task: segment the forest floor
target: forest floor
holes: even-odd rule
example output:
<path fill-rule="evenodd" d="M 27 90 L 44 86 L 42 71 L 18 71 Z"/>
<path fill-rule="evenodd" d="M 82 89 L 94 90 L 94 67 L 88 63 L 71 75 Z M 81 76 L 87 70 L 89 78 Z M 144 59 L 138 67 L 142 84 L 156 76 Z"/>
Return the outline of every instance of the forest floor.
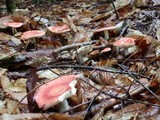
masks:
<path fill-rule="evenodd" d="M 53 3 L 44 0 L 40 0 L 36 3 L 31 2 L 30 0 L 23 2 L 17 0 L 16 3 L 17 8 L 13 14 L 9 14 L 6 9 L 5 4 L 0 2 L 0 119 L 7 120 L 68 120 L 160 120 L 160 89 L 159 85 L 160 79 L 160 4 L 159 0 L 78 0 L 66 0 Z M 69 106 L 61 106 L 61 103 L 67 99 Z M 9 26 L 12 22 L 15 25 L 19 24 L 19 27 L 13 27 Z"/>

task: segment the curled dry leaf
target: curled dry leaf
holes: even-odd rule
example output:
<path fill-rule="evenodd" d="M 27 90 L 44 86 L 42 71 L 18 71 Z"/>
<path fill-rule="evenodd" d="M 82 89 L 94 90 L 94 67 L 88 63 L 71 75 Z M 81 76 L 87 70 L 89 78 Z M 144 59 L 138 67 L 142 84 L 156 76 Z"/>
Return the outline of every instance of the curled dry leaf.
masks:
<path fill-rule="evenodd" d="M 68 24 L 71 29 L 75 32 L 77 32 L 78 31 L 76 26 L 73 21 L 72 16 L 71 18 L 68 14 L 67 17 L 62 19 L 64 23 Z"/>
<path fill-rule="evenodd" d="M 26 90 L 26 85 L 27 79 L 26 79 L 20 78 L 22 79 L 17 79 L 16 81 L 11 84 L 13 85 L 8 88 L 9 89 L 14 92 L 25 92 Z"/>
<path fill-rule="evenodd" d="M 144 6 L 147 6 L 148 4 L 148 0 L 136 0 L 136 4 L 138 7 L 142 6 L 140 7 Z"/>
<path fill-rule="evenodd" d="M 160 66 L 156 71 L 156 74 L 157 80 L 160 84 Z"/>
<path fill-rule="evenodd" d="M 0 20 L 0 28 L 5 28 L 8 27 L 2 24 L 5 22 L 13 22 L 12 18 L 10 17 L 12 16 L 4 16 L 6 17 L 1 17 Z"/>
<path fill-rule="evenodd" d="M 75 40 L 71 41 L 70 39 L 70 42 L 79 43 L 86 42 L 90 41 L 93 35 L 93 32 L 89 32 L 85 31 L 84 32 L 80 32 L 76 33 L 73 39 Z"/>
<path fill-rule="evenodd" d="M 86 46 L 80 47 L 75 53 L 77 52 L 78 54 L 85 55 L 92 51 L 93 47 L 92 45 L 88 45 Z"/>
<path fill-rule="evenodd" d="M 20 112 L 17 106 L 18 105 L 18 101 L 13 100 L 9 99 L 6 99 L 7 103 L 7 113 L 10 114 L 16 114 L 20 113 Z"/>
<path fill-rule="evenodd" d="M 115 83 L 119 86 L 124 86 L 125 87 L 131 85 L 133 81 L 133 79 L 128 76 L 124 75 L 118 75 L 116 80 L 115 78 Z"/>
<path fill-rule="evenodd" d="M 118 112 L 113 113 L 109 112 L 105 114 L 103 118 L 106 119 L 110 119 L 111 118 L 115 120 L 117 119 L 118 120 L 118 119 L 121 120 L 119 119 L 124 120 L 129 120 L 133 118 L 137 118 L 141 112 L 139 111 L 143 111 L 141 110 L 145 109 L 145 107 L 146 105 L 138 103 L 133 103 L 135 104 L 131 104 L 126 107 L 123 108 L 123 109 L 116 111 Z M 142 114 L 143 116 L 143 113 Z"/>
<path fill-rule="evenodd" d="M 114 80 L 112 77 L 112 74 L 110 73 L 95 71 L 94 73 L 93 71 L 89 77 L 95 82 L 101 85 L 115 86 L 113 85 L 115 85 Z"/>
<path fill-rule="evenodd" d="M 160 47 L 159 45 L 156 49 L 155 53 L 158 58 L 160 55 Z"/>
<path fill-rule="evenodd" d="M 97 66 L 102 66 L 111 67 L 116 64 L 117 64 L 118 61 L 115 59 L 109 59 L 107 60 L 101 60 L 101 61 L 96 63 Z"/>
<path fill-rule="evenodd" d="M 7 76 L 7 70 L 5 69 L 1 69 L 0 72 L 0 86 L 2 87 L 3 91 L 4 91 L 8 94 L 11 95 L 12 99 L 15 99 L 19 101 L 25 96 L 26 96 L 27 92 L 26 94 L 25 84 L 26 80 L 22 79 L 20 81 L 18 80 L 14 83 L 16 84 L 12 84 L 11 81 Z M 21 102 L 27 104 L 27 99 L 25 99 Z"/>
<path fill-rule="evenodd" d="M 1 36 L 0 39 L 0 43 L 5 43 L 6 46 L 15 47 L 16 47 L 22 44 L 20 40 L 12 36 L 1 32 L 0 35 Z"/>

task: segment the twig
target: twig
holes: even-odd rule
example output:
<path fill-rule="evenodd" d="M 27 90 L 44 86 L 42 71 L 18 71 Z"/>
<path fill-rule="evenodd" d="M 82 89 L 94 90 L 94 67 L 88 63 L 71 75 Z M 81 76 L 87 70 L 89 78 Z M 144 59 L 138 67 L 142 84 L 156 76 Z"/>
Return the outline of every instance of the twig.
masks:
<path fill-rule="evenodd" d="M 76 65 L 49 65 L 51 66 L 47 66 L 38 68 L 38 72 L 39 70 L 43 70 L 51 68 L 66 68 L 81 69 L 96 70 L 106 72 L 120 74 L 128 74 L 128 72 L 124 71 L 117 70 L 119 71 L 108 69 L 110 68 L 104 68 L 100 67 L 90 66 Z M 133 75 L 135 75 L 149 79 L 151 79 L 146 76 L 138 74 L 134 72 L 130 71 Z"/>
<path fill-rule="evenodd" d="M 102 87 L 96 95 L 96 96 L 93 97 L 86 111 L 86 113 L 83 118 L 83 120 L 86 120 L 88 116 L 88 112 L 89 112 L 93 104 L 93 103 L 100 94 L 105 87 L 106 85 L 103 87 Z"/>
<path fill-rule="evenodd" d="M 88 104 L 92 101 L 90 100 L 85 102 L 84 102 L 73 107 L 69 109 L 62 112 L 63 113 L 69 112 L 72 111 L 77 108 L 83 105 Z"/>
<path fill-rule="evenodd" d="M 148 105 L 160 107 L 160 105 L 156 104 L 148 103 L 149 102 L 144 102 L 137 100 L 126 98 L 128 97 L 124 94 L 123 94 L 116 96 L 112 95 L 102 91 L 102 93 L 106 95 L 106 96 L 110 96 L 112 98 L 110 99 L 104 100 L 104 101 L 97 105 L 92 106 L 91 108 L 91 112 L 97 112 L 99 109 L 100 108 L 103 106 L 103 107 L 108 108 L 116 104 L 120 103 L 121 99 L 122 100 L 128 101 L 133 103 L 134 102 Z M 137 94 L 142 93 L 145 89 L 144 87 L 140 86 L 138 86 L 138 87 L 129 91 L 129 92 L 131 96 L 135 96 Z M 84 78 L 81 77 L 81 80 L 88 84 L 90 86 L 99 91 L 99 89 L 92 85 L 87 82 L 85 81 L 87 81 L 86 78 L 82 77 Z M 75 113 L 81 115 L 87 114 L 86 113 L 86 111 L 82 111 L 84 112 Z M 146 87 L 150 85 L 149 84 L 145 84 Z"/>
<path fill-rule="evenodd" d="M 160 98 L 153 92 L 147 87 L 140 82 L 134 75 L 129 72 L 128 74 L 133 78 L 134 78 L 134 81 L 138 83 L 151 93 L 156 99 L 160 101 Z"/>
<path fill-rule="evenodd" d="M 148 88 L 143 85 L 140 81 L 136 79 L 135 75 L 138 76 L 142 76 L 136 73 L 130 72 L 132 71 L 126 71 L 128 72 L 124 71 L 118 71 L 120 70 L 114 71 L 110 69 L 106 69 L 98 67 L 86 66 L 79 66 L 73 65 L 75 66 L 71 65 L 66 65 L 60 66 L 62 65 L 57 66 L 51 65 L 53 66 L 43 67 L 38 69 L 38 70 L 42 70 L 50 68 L 67 68 L 82 69 L 97 70 L 106 72 L 123 74 L 127 74 L 132 77 L 134 78 L 134 80 L 142 86 L 151 93 L 154 97 L 160 101 L 160 98 L 157 97 L 155 93 L 154 93 Z"/>
<path fill-rule="evenodd" d="M 115 12 L 117 19 L 119 19 L 118 13 L 115 6 L 113 1 L 111 1 L 111 3 Z"/>
<path fill-rule="evenodd" d="M 64 46 L 61 47 L 54 50 L 53 49 L 53 54 L 55 58 L 57 54 L 63 51 L 77 48 L 83 46 L 92 44 L 96 42 L 96 40 L 93 41 L 80 43 L 76 43 Z"/>
<path fill-rule="evenodd" d="M 135 76 L 136 75 L 134 75 L 129 71 L 125 69 L 123 70 L 128 71 L 128 75 L 130 75 L 133 79 L 134 77 L 134 81 L 138 83 L 151 93 L 154 97 L 160 101 L 160 98 L 147 87 L 142 84 Z M 123 67 L 119 65 L 121 68 Z"/>

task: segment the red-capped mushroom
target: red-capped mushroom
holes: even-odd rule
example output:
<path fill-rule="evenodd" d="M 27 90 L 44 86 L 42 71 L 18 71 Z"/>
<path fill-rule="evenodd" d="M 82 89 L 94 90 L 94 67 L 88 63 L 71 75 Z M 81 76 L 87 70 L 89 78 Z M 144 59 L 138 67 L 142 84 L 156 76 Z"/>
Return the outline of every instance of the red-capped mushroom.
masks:
<path fill-rule="evenodd" d="M 135 45 L 135 39 L 130 37 L 123 37 L 113 43 L 113 46 L 115 46 L 119 48 L 123 48 L 125 53 L 125 55 L 127 55 L 136 50 L 137 49 Z"/>
<path fill-rule="evenodd" d="M 21 39 L 24 40 L 32 38 L 41 37 L 46 34 L 45 33 L 43 30 L 30 30 L 32 31 L 27 31 L 22 34 Z"/>
<path fill-rule="evenodd" d="M 58 34 L 59 34 L 67 32 L 71 30 L 68 25 L 64 24 L 66 25 L 60 26 L 51 26 L 47 28 L 53 33 Z"/>
<path fill-rule="evenodd" d="M 35 38 L 41 37 L 46 34 L 45 33 L 43 30 L 30 30 L 32 31 L 27 31 L 22 34 L 21 39 L 23 40 L 27 40 L 27 39 L 30 41 L 27 41 L 26 48 L 28 47 L 29 43 L 35 44 L 36 42 Z M 32 42 L 31 40 L 32 38 Z"/>
<path fill-rule="evenodd" d="M 52 106 L 57 104 L 60 103 L 60 111 L 61 111 L 65 110 L 69 108 L 68 105 L 67 101 L 65 100 L 76 93 L 76 89 L 75 86 L 77 82 L 77 79 L 75 79 L 79 76 L 75 75 L 65 75 L 67 76 L 63 76 L 56 79 L 47 83 L 46 83 L 39 87 L 34 96 L 34 99 L 38 105 L 38 107 L 43 109 L 45 110 Z"/>
<path fill-rule="evenodd" d="M 18 28 L 22 26 L 24 24 L 20 22 L 6 22 L 2 24 L 8 27 L 11 27 L 12 29 L 12 34 L 13 34 L 17 33 L 16 28 Z"/>
<path fill-rule="evenodd" d="M 69 32 L 71 30 L 68 25 L 64 24 L 66 25 L 58 26 L 52 26 L 48 27 L 48 29 L 51 33 L 56 34 L 57 34 L 58 38 L 59 37 L 62 44 L 63 45 L 67 45 L 68 44 L 68 40 L 64 39 L 63 34 L 64 33 Z"/>
<path fill-rule="evenodd" d="M 117 27 L 113 26 L 108 26 L 110 27 L 106 27 L 100 28 L 99 29 L 92 31 L 96 33 L 99 32 L 104 32 L 104 36 L 107 41 L 109 39 L 109 35 L 108 31 L 111 30 L 113 30 Z"/>
<path fill-rule="evenodd" d="M 128 37 L 123 37 L 113 43 L 113 47 L 114 46 L 121 48 L 127 48 L 135 45 L 135 39 Z"/>
<path fill-rule="evenodd" d="M 111 51 L 111 48 L 109 47 L 104 48 L 101 52 L 102 53 L 103 53 Z"/>
<path fill-rule="evenodd" d="M 122 27 L 124 23 L 123 21 L 114 26 L 110 26 L 101 28 L 93 31 L 94 32 L 104 32 L 104 36 L 107 41 L 109 39 L 109 35 L 108 31 L 111 30 L 115 30 L 116 28 L 116 31 L 119 31 Z"/>

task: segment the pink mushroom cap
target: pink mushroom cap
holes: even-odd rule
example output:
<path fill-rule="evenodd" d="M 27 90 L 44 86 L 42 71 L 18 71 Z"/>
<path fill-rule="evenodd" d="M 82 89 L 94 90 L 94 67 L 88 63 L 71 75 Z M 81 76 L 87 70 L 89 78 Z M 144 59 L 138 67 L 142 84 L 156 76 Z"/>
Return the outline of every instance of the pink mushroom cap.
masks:
<path fill-rule="evenodd" d="M 24 23 L 18 22 L 6 22 L 2 24 L 9 27 L 17 28 L 21 27 L 23 24 Z"/>
<path fill-rule="evenodd" d="M 61 26 L 52 26 L 48 27 L 49 30 L 53 33 L 54 33 L 58 34 L 67 32 L 71 30 L 68 25 L 65 25 Z"/>
<path fill-rule="evenodd" d="M 21 39 L 26 40 L 27 39 L 39 37 L 43 36 L 45 33 L 44 31 L 40 30 L 30 30 L 32 31 L 27 31 L 22 34 Z"/>
<path fill-rule="evenodd" d="M 123 37 L 113 43 L 113 47 L 114 46 L 121 48 L 127 48 L 135 45 L 135 39 L 128 37 Z"/>
<path fill-rule="evenodd" d="M 94 30 L 94 32 L 100 32 L 108 30 L 112 30 L 116 28 L 115 26 L 107 26 L 109 27 L 105 27 Z"/>
<path fill-rule="evenodd" d="M 63 76 L 53 80 L 53 81 L 47 83 L 42 85 L 42 87 L 41 85 L 35 94 L 34 99 L 38 105 L 40 107 L 38 108 L 43 108 L 44 110 L 47 109 L 52 106 L 58 104 L 58 103 L 63 101 L 65 99 L 75 94 L 76 93 L 76 89 L 75 86 L 77 82 L 76 78 L 79 76 L 76 75 L 65 75 L 67 76 Z"/>
<path fill-rule="evenodd" d="M 109 47 L 104 48 L 101 52 L 102 53 L 103 53 L 111 51 L 111 48 Z"/>

